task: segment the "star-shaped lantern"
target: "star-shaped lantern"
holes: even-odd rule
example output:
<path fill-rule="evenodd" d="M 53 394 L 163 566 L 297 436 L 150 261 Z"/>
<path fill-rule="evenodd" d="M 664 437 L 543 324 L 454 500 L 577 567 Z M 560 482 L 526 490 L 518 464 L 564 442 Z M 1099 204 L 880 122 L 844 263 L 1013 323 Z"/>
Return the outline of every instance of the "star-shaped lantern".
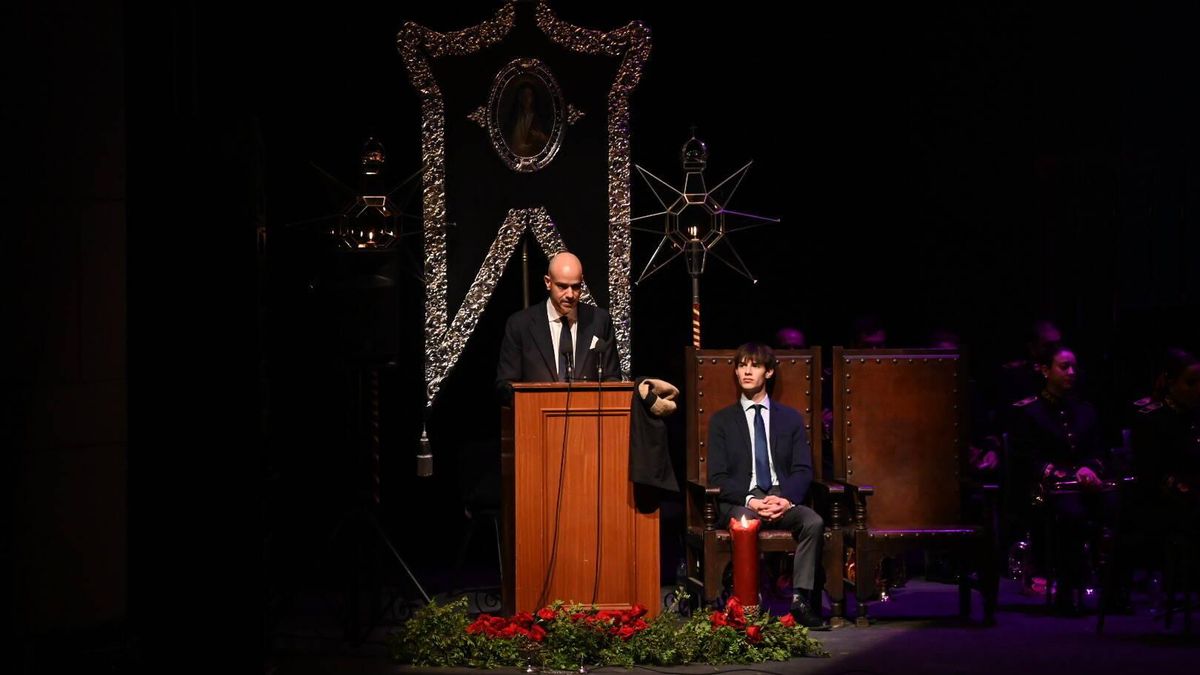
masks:
<path fill-rule="evenodd" d="M 727 206 L 753 162 L 749 162 L 711 189 L 707 188 L 703 174 L 708 158 L 708 146 L 693 134 L 681 149 L 681 161 L 685 175 L 683 188 L 678 190 L 639 165 L 635 167 L 662 206 L 661 211 L 633 218 L 633 222 L 661 218 L 664 225 L 660 230 L 634 226 L 634 230 L 662 233 L 662 238 L 634 284 L 639 284 L 682 254 L 692 281 L 693 301 L 693 346 L 700 348 L 700 313 L 699 282 L 710 254 L 753 283 L 757 281 L 727 237 L 732 233 L 770 223 L 777 223 L 780 219 L 730 210 Z M 728 250 L 725 257 L 716 251 L 723 241 Z M 744 224 L 730 227 L 731 221 L 745 220 Z"/>

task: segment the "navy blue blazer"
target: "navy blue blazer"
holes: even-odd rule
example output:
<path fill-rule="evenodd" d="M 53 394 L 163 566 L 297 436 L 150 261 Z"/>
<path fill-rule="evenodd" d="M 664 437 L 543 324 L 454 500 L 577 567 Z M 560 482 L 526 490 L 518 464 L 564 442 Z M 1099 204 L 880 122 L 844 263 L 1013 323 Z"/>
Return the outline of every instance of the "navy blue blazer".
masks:
<path fill-rule="evenodd" d="M 810 444 L 802 416 L 794 409 L 772 400 L 770 411 L 770 446 L 772 459 L 779 483 L 767 494 L 756 487 L 751 491 L 753 459 L 749 430 L 744 411 L 739 402 L 720 410 L 713 415 L 708 428 L 708 485 L 721 488 L 718 501 L 744 507 L 748 493 L 760 499 L 770 494 L 782 495 L 794 504 L 801 504 L 805 499 L 813 474 Z"/>
<path fill-rule="evenodd" d="M 511 382 L 553 382 L 558 380 L 558 358 L 553 349 L 545 300 L 511 315 L 507 321 L 497 367 L 496 387 L 503 401 L 511 399 Z M 604 380 L 621 380 L 621 374 L 614 329 L 607 310 L 587 304 L 580 303 L 577 307 L 578 324 L 574 348 L 574 371 L 576 380 L 597 380 L 599 361 L 590 350 L 593 336 L 605 341 L 609 345 L 602 356 Z"/>

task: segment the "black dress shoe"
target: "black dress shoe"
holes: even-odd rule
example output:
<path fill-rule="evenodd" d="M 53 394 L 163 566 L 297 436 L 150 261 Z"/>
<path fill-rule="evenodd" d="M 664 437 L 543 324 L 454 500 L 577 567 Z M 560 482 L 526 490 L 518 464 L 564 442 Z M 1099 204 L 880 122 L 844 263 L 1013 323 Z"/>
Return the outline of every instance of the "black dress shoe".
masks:
<path fill-rule="evenodd" d="M 819 631 L 830 630 L 830 624 L 824 621 L 820 614 L 813 611 L 809 604 L 799 600 L 792 602 L 790 613 L 797 623 L 810 629 Z"/>

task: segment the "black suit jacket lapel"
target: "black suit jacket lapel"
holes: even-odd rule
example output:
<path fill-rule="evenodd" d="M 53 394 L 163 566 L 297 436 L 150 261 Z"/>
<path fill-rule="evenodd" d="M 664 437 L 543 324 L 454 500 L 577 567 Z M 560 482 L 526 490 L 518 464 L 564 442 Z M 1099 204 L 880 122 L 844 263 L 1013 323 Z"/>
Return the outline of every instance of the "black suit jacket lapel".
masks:
<path fill-rule="evenodd" d="M 736 426 L 739 432 L 735 447 L 738 455 L 748 468 L 747 470 L 748 478 L 752 476 L 754 461 L 753 446 L 751 440 L 751 434 L 753 434 L 752 417 L 748 420 L 745 408 L 740 399 L 735 405 L 738 414 Z"/>
<path fill-rule="evenodd" d="M 577 309 L 578 325 L 576 333 L 575 356 L 575 375 L 576 379 L 590 378 L 595 375 L 595 367 L 590 362 L 590 353 L 591 339 L 595 332 L 594 322 L 596 314 L 594 308 L 585 304 L 580 304 Z"/>
<path fill-rule="evenodd" d="M 782 428 L 785 424 L 784 416 L 776 405 L 772 402 L 769 442 L 777 480 L 782 481 L 785 474 L 783 467 L 790 464 L 790 457 L 785 456 L 784 448 L 781 446 Z"/>
<path fill-rule="evenodd" d="M 553 344 L 550 334 L 550 326 L 545 301 L 531 307 L 532 317 L 529 325 L 533 341 L 546 364 L 547 369 L 551 376 L 550 381 L 556 381 L 558 377 L 558 367 L 553 348 Z"/>

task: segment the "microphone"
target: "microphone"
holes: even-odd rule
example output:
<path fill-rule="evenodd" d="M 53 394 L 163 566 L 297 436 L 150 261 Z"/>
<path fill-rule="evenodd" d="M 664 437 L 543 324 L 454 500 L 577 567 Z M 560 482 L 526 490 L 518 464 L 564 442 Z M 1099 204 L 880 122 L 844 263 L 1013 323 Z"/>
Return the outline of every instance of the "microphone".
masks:
<path fill-rule="evenodd" d="M 567 373 L 567 381 L 569 382 L 574 380 L 574 374 L 573 370 L 574 366 L 573 359 L 573 355 L 569 349 L 562 349 L 562 356 L 566 359 Z"/>
<path fill-rule="evenodd" d="M 594 337 L 590 350 L 595 356 L 597 367 L 597 381 L 603 381 L 603 354 L 608 348 L 609 344 L 607 340 L 598 337 Z"/>

